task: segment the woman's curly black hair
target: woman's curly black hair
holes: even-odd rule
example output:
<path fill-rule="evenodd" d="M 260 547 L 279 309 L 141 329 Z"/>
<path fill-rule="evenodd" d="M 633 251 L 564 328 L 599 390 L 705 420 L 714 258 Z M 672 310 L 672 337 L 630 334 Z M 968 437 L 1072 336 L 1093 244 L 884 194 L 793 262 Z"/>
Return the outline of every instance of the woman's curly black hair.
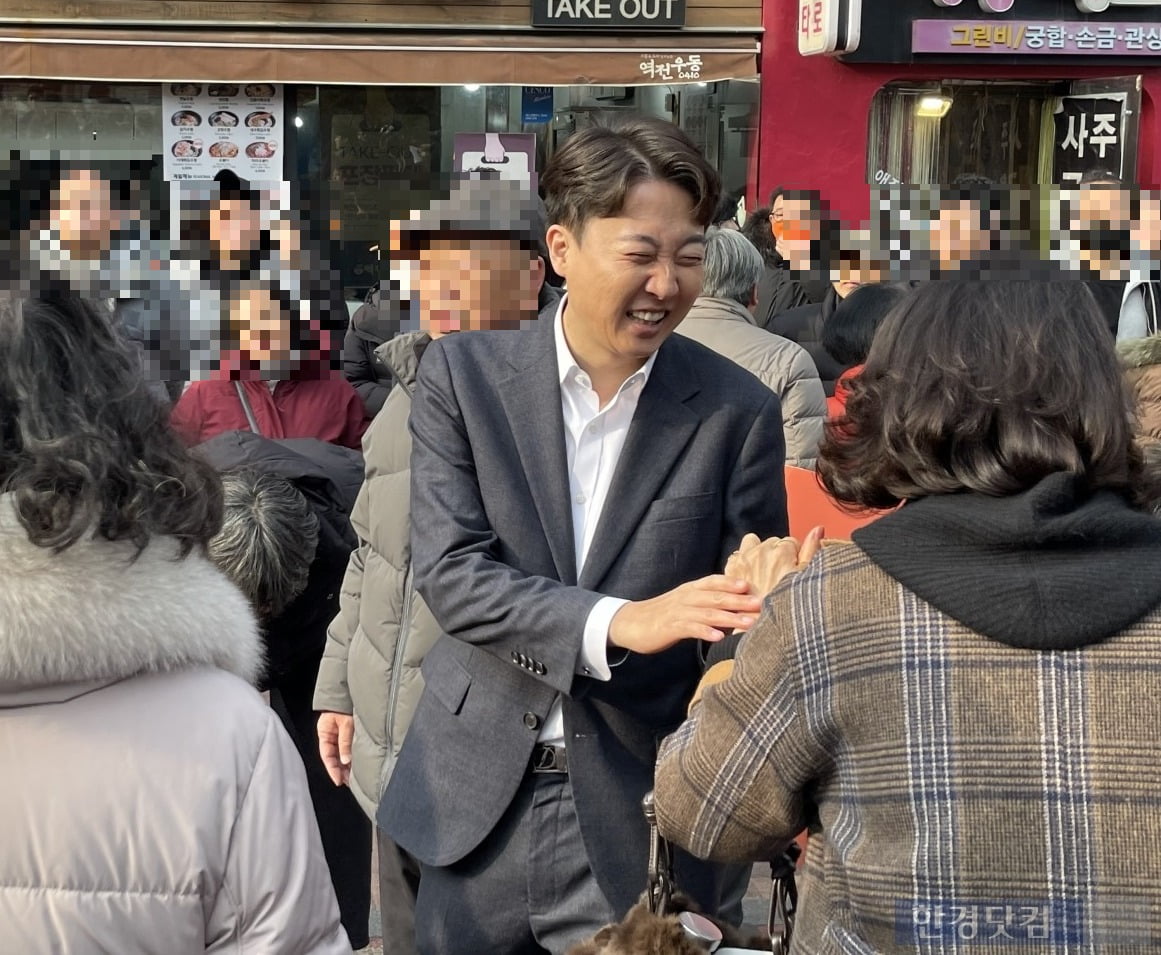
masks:
<path fill-rule="evenodd" d="M 10 495 L 17 515 L 33 544 L 61 551 L 86 536 L 133 541 L 139 554 L 155 536 L 176 538 L 183 557 L 196 547 L 202 551 L 222 521 L 222 488 L 213 467 L 189 454 L 169 425 L 168 407 L 147 389 L 139 356 L 95 304 L 74 298 L 23 299 L 0 296 L 0 493 Z"/>

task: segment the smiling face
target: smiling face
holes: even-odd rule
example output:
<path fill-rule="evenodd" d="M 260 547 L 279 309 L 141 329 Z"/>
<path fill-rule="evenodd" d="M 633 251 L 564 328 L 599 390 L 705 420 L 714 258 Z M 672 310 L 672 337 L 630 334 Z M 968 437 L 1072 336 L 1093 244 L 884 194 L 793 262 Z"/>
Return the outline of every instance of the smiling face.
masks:
<path fill-rule="evenodd" d="M 231 322 L 237 334 L 240 352 L 252 361 L 267 363 L 288 359 L 291 348 L 291 328 L 290 321 L 272 294 L 267 289 L 247 289 L 231 305 Z"/>
<path fill-rule="evenodd" d="M 616 385 L 642 366 L 679 324 L 700 292 L 703 277 L 704 229 L 694 218 L 694 204 L 689 194 L 669 182 L 648 179 L 629 189 L 621 211 L 612 217 L 591 218 L 575 232 L 559 224 L 550 227 L 547 236 L 553 267 L 567 280 L 568 300 L 564 317 L 565 337 L 577 362 L 595 381 L 617 379 Z"/>

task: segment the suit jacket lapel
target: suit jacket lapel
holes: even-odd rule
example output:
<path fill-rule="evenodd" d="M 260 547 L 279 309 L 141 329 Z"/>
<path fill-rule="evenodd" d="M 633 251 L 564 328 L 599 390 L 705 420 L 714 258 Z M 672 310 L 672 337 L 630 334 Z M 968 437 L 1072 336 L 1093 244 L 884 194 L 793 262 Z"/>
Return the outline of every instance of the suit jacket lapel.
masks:
<path fill-rule="evenodd" d="M 515 336 L 524 353 L 510 355 L 509 360 L 518 373 L 500 385 L 500 393 L 537 514 L 560 580 L 569 585 L 576 585 L 575 550 L 558 368 L 555 350 L 552 320 L 540 320 L 530 336 Z"/>
<path fill-rule="evenodd" d="M 671 338 L 660 350 L 646 386 L 642 392 L 580 578 L 580 586 L 595 591 L 638 526 L 682 452 L 697 430 L 701 417 L 684 403 L 699 390 L 696 368 L 678 342 Z"/>

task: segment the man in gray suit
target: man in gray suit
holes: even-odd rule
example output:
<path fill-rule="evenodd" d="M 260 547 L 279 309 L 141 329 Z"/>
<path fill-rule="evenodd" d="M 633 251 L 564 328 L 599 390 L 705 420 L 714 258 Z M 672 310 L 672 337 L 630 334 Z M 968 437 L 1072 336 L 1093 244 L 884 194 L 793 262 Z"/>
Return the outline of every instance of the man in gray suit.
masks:
<path fill-rule="evenodd" d="M 548 251 L 569 290 L 555 317 L 514 332 L 461 333 L 432 343 L 421 366 L 412 414 L 412 556 L 417 587 L 444 632 L 423 663 L 425 689 L 377 816 L 382 829 L 423 863 L 415 924 L 422 955 L 559 953 L 627 910 L 646 886 L 647 834 L 639 803 L 651 782 L 657 743 L 680 723 L 701 671 L 701 643 L 752 625 L 761 605 L 746 583 L 716 573 L 747 531 L 764 537 L 786 533 L 782 427 L 778 398 L 745 371 L 697 343 L 670 335 L 700 292 L 705 229 L 718 201 L 718 177 L 687 137 L 671 124 L 643 119 L 612 129 L 587 128 L 560 148 L 542 179 L 549 214 Z M 678 883 L 712 912 L 718 905 L 717 868 L 679 855 Z"/>

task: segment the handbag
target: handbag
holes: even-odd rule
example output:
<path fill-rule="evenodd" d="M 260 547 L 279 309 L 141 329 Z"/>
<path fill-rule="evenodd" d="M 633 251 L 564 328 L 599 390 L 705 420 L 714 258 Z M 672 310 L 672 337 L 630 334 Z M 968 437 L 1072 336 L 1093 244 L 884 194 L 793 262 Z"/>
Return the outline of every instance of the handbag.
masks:
<path fill-rule="evenodd" d="M 724 926 L 702 914 L 680 891 L 675 883 L 672 848 L 658 831 L 653 793 L 645 795 L 643 809 L 649 829 L 649 852 L 646 890 L 641 900 L 620 923 L 604 927 L 593 939 L 579 944 L 569 951 L 569 955 L 704 955 L 707 951 L 719 955 L 746 955 L 758 951 L 788 955 L 797 905 L 797 893 L 794 875 L 799 849 L 793 843 L 771 865 L 773 887 L 767 927 L 769 947 L 762 941 L 761 948 L 749 947 L 730 926 Z"/>

